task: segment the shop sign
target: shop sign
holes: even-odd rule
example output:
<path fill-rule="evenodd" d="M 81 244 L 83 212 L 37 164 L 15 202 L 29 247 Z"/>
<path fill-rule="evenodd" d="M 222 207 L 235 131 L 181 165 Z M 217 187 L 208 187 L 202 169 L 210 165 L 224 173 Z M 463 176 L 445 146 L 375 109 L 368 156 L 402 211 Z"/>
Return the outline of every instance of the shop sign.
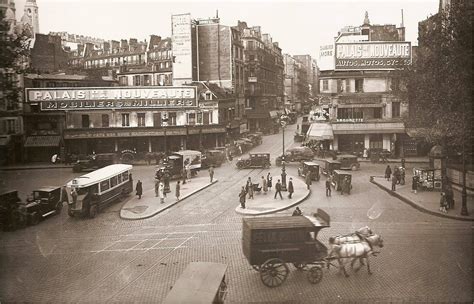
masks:
<path fill-rule="evenodd" d="M 335 60 L 335 70 L 342 70 L 381 69 L 393 69 L 402 67 L 411 64 L 411 42 L 395 42 L 372 42 L 336 43 Z"/>

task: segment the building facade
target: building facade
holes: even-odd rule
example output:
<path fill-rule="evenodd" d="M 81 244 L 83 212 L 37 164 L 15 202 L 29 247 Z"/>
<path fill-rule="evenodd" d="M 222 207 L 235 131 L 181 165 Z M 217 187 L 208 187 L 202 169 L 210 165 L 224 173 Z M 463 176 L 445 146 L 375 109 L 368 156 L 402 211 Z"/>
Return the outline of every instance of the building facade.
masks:
<path fill-rule="evenodd" d="M 407 136 L 402 118 L 408 112 L 408 105 L 405 92 L 406 88 L 400 72 L 405 66 L 411 64 L 411 43 L 405 41 L 404 29 L 403 25 L 398 28 L 394 25 L 371 25 L 367 13 L 363 25 L 359 27 L 347 27 L 343 29 L 335 40 L 334 51 L 334 69 L 320 71 L 320 82 L 319 109 L 315 113 L 325 112 L 329 114 L 328 120 L 332 128 L 333 136 L 331 143 L 332 149 L 344 152 L 362 154 L 364 149 L 380 150 L 385 149 L 398 156 L 405 156 L 413 153 L 413 140 Z"/>

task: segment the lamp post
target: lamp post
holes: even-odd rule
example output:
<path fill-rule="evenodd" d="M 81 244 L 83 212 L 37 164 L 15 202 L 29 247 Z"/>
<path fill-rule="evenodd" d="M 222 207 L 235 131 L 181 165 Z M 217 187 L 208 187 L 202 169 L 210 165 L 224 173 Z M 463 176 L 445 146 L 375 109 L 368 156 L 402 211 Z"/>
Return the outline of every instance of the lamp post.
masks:
<path fill-rule="evenodd" d="M 462 180 L 463 182 L 461 196 L 461 200 L 462 204 L 461 209 L 461 215 L 466 216 L 470 215 L 469 214 L 467 208 L 467 200 L 466 179 L 466 148 L 465 144 L 466 138 L 465 140 L 466 134 L 465 116 L 466 111 L 463 111 L 462 122 L 462 171 L 463 169 L 462 176 Z M 463 99 L 463 110 L 466 110 L 465 107 L 466 102 Z M 470 130 L 467 132 L 471 132 Z"/>
<path fill-rule="evenodd" d="M 280 123 L 282 127 L 282 168 L 281 179 L 282 191 L 287 191 L 286 182 L 286 178 L 285 159 L 285 128 L 287 124 L 288 116 L 284 114 L 280 116 Z"/>

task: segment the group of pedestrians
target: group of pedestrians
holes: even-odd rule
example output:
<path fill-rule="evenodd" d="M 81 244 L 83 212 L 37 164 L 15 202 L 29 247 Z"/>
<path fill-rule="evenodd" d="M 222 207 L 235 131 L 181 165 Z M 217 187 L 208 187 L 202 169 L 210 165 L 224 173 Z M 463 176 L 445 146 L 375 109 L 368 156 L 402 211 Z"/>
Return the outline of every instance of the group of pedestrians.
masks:
<path fill-rule="evenodd" d="M 405 169 L 402 165 L 402 167 L 394 166 L 393 175 L 390 165 L 387 165 L 386 169 L 385 170 L 385 177 L 387 181 L 391 181 L 391 189 L 392 191 L 396 191 L 396 185 L 399 184 L 404 185 L 405 183 Z"/>

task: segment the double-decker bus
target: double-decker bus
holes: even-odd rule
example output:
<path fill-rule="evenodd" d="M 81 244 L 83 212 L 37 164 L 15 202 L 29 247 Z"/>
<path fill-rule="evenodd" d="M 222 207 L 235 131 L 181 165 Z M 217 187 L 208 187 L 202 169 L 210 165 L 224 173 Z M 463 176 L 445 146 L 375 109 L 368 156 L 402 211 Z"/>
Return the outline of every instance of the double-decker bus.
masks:
<path fill-rule="evenodd" d="M 133 191 L 133 182 L 131 173 L 132 169 L 132 165 L 122 164 L 114 164 L 94 171 L 76 178 L 67 183 L 69 199 L 68 208 L 68 214 L 72 217 L 78 215 L 82 216 L 87 215 L 93 219 L 99 211 L 103 209 L 109 204 L 118 198 L 127 195 Z"/>

